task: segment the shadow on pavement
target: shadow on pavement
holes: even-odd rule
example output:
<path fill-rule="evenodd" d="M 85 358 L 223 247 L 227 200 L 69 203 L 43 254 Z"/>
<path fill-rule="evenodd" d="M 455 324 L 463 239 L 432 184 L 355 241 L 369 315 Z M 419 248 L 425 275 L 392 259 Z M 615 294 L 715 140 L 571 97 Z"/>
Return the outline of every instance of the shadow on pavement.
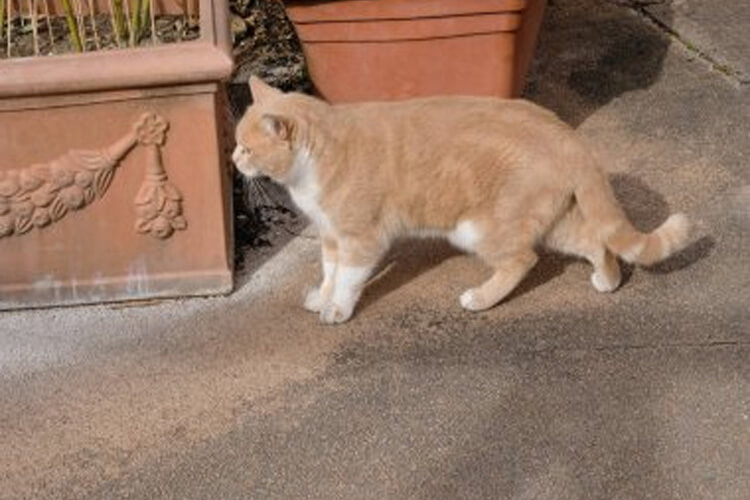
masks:
<path fill-rule="evenodd" d="M 570 125 L 577 127 L 600 108 L 624 93 L 647 88 L 658 80 L 670 42 L 668 37 L 641 17 L 639 4 L 645 3 L 635 0 L 550 0 L 540 32 L 536 54 L 525 92 L 525 97 L 555 112 Z M 669 6 L 664 4 L 664 22 L 669 25 L 672 15 Z"/>

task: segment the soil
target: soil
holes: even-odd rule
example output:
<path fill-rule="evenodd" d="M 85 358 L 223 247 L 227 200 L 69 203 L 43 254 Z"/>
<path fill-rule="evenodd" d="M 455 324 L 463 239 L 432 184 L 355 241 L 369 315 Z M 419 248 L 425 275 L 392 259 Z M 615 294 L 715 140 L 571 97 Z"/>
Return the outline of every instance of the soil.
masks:
<path fill-rule="evenodd" d="M 234 216 L 235 254 L 235 268 L 238 273 L 248 274 L 252 272 L 293 238 L 300 235 L 307 224 L 306 219 L 298 213 L 284 189 L 266 179 L 245 180 L 238 174 L 235 179 Z"/>
<path fill-rule="evenodd" d="M 301 47 L 295 32 L 285 13 L 283 3 L 278 0 L 230 0 L 231 21 L 234 45 L 235 71 L 233 81 L 245 83 L 251 74 L 261 77 L 268 83 L 287 91 L 311 91 L 310 81 L 307 75 Z"/>
<path fill-rule="evenodd" d="M 185 16 L 166 15 L 155 17 L 156 41 L 152 39 L 150 26 L 146 26 L 135 45 L 139 47 L 194 40 L 200 36 L 199 26 L 194 22 L 188 21 Z M 59 55 L 76 52 L 71 42 L 65 18 L 61 17 L 51 17 L 48 24 L 46 19 L 40 17 L 38 21 L 37 35 L 39 56 Z M 127 40 L 123 40 L 118 44 L 109 14 L 94 15 L 96 27 L 96 36 L 89 17 L 85 18 L 85 36 L 80 37 L 85 40 L 84 51 L 109 50 L 127 47 Z M 34 36 L 33 28 L 30 19 L 15 19 L 11 27 L 10 58 L 35 57 Z M 7 32 L 0 36 L 1 43 L 0 59 L 7 59 Z"/>

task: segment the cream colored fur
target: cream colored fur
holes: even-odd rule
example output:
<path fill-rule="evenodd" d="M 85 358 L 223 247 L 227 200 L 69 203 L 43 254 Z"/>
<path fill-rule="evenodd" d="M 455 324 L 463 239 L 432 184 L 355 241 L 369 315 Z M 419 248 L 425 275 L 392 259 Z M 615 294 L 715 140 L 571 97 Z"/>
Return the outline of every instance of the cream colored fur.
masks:
<path fill-rule="evenodd" d="M 267 175 L 288 187 L 295 202 L 319 228 L 322 240 L 323 284 L 308 294 L 304 305 L 330 324 L 349 320 L 372 269 L 395 238 L 405 236 L 442 235 L 463 250 L 477 254 L 495 270 L 491 277 L 484 283 L 461 294 L 460 305 L 474 311 L 490 308 L 509 294 L 536 263 L 538 244 L 588 259 L 594 266 L 591 282 L 598 291 L 612 291 L 621 283 L 617 255 L 632 263 L 651 265 L 686 245 L 688 226 L 687 217 L 676 213 L 654 232 L 645 234 L 635 230 L 618 205 L 606 176 L 580 138 L 553 114 L 527 101 L 472 97 L 435 97 L 388 103 L 332 105 L 298 93 L 285 94 L 252 77 L 250 84 L 255 101 L 237 127 L 234 161 L 245 175 Z"/>

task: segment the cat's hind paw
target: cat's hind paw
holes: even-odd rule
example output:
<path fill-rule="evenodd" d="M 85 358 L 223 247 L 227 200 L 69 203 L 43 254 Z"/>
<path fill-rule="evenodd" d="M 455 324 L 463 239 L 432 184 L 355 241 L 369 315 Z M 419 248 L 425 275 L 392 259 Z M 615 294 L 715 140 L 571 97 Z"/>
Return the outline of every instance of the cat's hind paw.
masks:
<path fill-rule="evenodd" d="M 469 289 L 462 293 L 459 299 L 461 306 L 465 309 L 469 311 L 481 311 L 491 306 L 485 304 L 480 298 L 479 295 L 475 289 Z"/>
<path fill-rule="evenodd" d="M 345 322 L 351 318 L 353 311 L 353 307 L 344 307 L 332 302 L 325 305 L 320 312 L 320 322 L 327 324 L 339 324 Z"/>
<path fill-rule="evenodd" d="M 600 272 L 594 272 L 591 276 L 590 280 L 594 288 L 598 291 L 603 293 L 607 293 L 615 291 L 619 287 L 620 283 L 619 272 L 617 276 L 609 279 Z"/>

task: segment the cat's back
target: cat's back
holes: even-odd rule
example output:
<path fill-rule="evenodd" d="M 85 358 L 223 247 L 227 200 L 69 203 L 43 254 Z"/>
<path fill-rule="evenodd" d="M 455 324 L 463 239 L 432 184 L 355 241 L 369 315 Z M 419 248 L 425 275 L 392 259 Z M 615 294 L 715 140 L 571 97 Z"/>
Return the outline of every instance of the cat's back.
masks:
<path fill-rule="evenodd" d="M 470 96 L 436 96 L 388 102 L 371 102 L 335 105 L 335 109 L 341 114 L 370 126 L 378 125 L 397 126 L 423 125 L 425 130 L 459 129 L 484 128 L 494 125 L 519 126 L 530 124 L 541 127 L 550 126 L 557 129 L 567 128 L 554 113 L 525 99 L 508 99 L 492 97 Z"/>
<path fill-rule="evenodd" d="M 505 99 L 489 97 L 446 96 L 421 98 L 399 101 L 337 105 L 332 108 L 343 118 L 334 122 L 343 125 L 339 130 L 345 130 L 348 157 L 368 166 L 367 171 L 386 171 L 394 177 L 403 176 L 403 165 L 408 165 L 410 174 L 416 176 L 427 175 L 438 167 L 449 178 L 468 175 L 485 175 L 482 170 L 507 167 L 519 168 L 537 164 L 541 168 L 560 168 L 553 165 L 564 152 L 579 148 L 579 141 L 574 131 L 550 111 L 523 99 Z"/>

